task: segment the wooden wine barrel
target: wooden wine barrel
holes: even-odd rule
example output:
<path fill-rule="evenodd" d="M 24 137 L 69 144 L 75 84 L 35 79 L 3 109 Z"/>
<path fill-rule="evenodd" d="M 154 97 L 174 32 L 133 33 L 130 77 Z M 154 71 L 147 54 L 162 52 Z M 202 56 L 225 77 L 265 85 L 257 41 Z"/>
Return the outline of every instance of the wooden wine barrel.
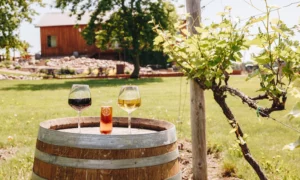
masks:
<path fill-rule="evenodd" d="M 40 123 L 36 146 L 33 168 L 32 179 L 55 179 L 96 180 L 101 179 L 106 180 L 159 180 L 163 179 L 174 180 L 180 180 L 181 176 L 178 159 L 179 155 L 176 140 L 176 131 L 175 126 L 171 123 L 164 121 L 150 119 L 132 118 L 132 134 L 128 134 L 127 121 L 127 117 L 113 117 L 113 130 L 111 135 L 102 135 L 99 131 L 99 117 L 82 117 L 81 132 L 79 135 L 77 128 L 77 118 L 64 118 L 51 120 Z"/>

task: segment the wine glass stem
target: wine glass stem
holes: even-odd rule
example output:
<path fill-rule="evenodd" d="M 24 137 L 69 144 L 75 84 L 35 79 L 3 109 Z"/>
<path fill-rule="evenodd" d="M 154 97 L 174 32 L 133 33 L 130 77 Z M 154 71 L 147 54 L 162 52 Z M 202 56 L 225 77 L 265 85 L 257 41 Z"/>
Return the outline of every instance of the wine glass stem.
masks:
<path fill-rule="evenodd" d="M 81 127 L 80 123 L 81 119 L 81 111 L 78 111 L 78 132 L 81 133 Z"/>
<path fill-rule="evenodd" d="M 128 113 L 128 124 L 129 134 L 131 134 L 131 113 Z"/>

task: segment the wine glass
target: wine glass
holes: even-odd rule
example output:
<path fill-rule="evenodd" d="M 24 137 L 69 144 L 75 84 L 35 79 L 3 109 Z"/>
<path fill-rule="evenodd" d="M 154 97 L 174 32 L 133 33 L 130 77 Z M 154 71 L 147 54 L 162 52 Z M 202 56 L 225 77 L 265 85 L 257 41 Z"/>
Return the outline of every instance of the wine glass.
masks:
<path fill-rule="evenodd" d="M 81 133 L 80 121 L 81 115 L 81 111 L 91 105 L 91 95 L 90 90 L 88 85 L 82 84 L 73 84 L 69 94 L 68 103 L 70 106 L 78 112 L 78 132 Z"/>
<path fill-rule="evenodd" d="M 128 126 L 129 132 L 131 135 L 131 113 L 137 109 L 141 104 L 141 99 L 139 91 L 139 89 L 137 86 L 133 86 L 129 85 L 131 86 L 122 86 L 118 97 L 118 105 L 124 110 L 128 113 Z"/>

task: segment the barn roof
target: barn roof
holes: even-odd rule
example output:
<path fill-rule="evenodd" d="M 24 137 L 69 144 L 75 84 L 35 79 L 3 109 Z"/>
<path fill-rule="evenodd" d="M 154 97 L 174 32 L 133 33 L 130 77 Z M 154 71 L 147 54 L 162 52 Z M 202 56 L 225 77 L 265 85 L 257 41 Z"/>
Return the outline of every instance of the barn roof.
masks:
<path fill-rule="evenodd" d="M 42 16 L 40 20 L 35 26 L 35 27 L 39 27 L 58 26 L 64 26 L 81 25 L 87 25 L 90 19 L 91 13 L 85 13 L 81 18 L 81 20 L 77 20 L 77 19 L 76 15 L 70 16 L 70 12 L 50 12 L 52 13 L 47 13 Z M 185 14 L 186 12 L 185 7 L 180 7 L 182 8 L 177 8 L 177 12 L 178 14 L 181 18 L 185 18 Z M 105 16 L 104 15 L 103 20 L 107 20 L 112 13 L 113 11 L 109 12 L 107 12 Z"/>
<path fill-rule="evenodd" d="M 90 15 L 89 13 L 85 13 L 81 18 L 81 20 L 77 20 L 76 16 L 69 16 L 69 13 L 64 12 L 50 12 L 52 13 L 47 13 L 43 15 L 39 22 L 35 25 L 35 27 L 39 27 L 56 26 L 60 26 L 77 25 L 75 24 L 81 25 L 87 25 L 90 19 Z"/>

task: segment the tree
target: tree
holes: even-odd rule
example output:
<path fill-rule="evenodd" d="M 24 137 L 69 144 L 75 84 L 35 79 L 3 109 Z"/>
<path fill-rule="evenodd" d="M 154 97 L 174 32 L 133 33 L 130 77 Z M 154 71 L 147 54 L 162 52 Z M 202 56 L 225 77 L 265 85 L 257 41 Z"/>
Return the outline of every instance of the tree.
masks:
<path fill-rule="evenodd" d="M 284 110 L 287 97 L 287 93 L 293 81 L 298 77 L 298 69 L 300 62 L 300 51 L 299 42 L 293 39 L 294 32 L 289 28 L 279 19 L 270 19 L 270 13 L 275 8 L 268 6 L 267 0 L 265 0 L 266 8 L 265 15 L 257 18 L 253 17 L 244 25 L 232 22 L 230 14 L 231 7 L 226 7 L 225 12 L 220 13 L 221 19 L 220 23 L 213 23 L 207 26 L 195 27 L 197 34 L 191 35 L 186 30 L 182 30 L 184 35 L 180 35 L 174 36 L 160 29 L 156 29 L 159 35 L 155 39 L 155 44 L 163 47 L 166 54 L 181 67 L 187 76 L 197 82 L 198 86 L 203 89 L 212 91 L 214 99 L 221 108 L 238 141 L 243 156 L 256 172 L 260 179 L 268 179 L 259 164 L 251 154 L 241 127 L 226 101 L 227 94 L 240 98 L 243 103 L 254 109 L 257 114 L 263 117 L 269 117 L 272 112 L 277 111 Z M 261 53 L 253 56 L 254 61 L 259 65 L 259 69 L 247 78 L 259 77 L 261 87 L 258 92 L 263 93 L 255 97 L 250 97 L 239 90 L 230 86 L 230 76 L 233 62 L 241 61 L 242 56 L 241 51 L 246 50 L 251 46 L 256 46 L 261 48 Z M 253 25 L 258 23 L 262 24 L 254 36 L 250 34 L 249 28 Z M 269 107 L 260 107 L 257 102 L 261 100 L 269 100 Z M 179 27 L 184 26 L 179 24 Z"/>
<path fill-rule="evenodd" d="M 32 7 L 33 4 L 43 5 L 41 0 L 30 0 L 26 1 L 18 0 L 0 0 L 0 49 L 5 49 L 6 51 L 6 59 L 9 59 L 9 50 L 12 48 L 18 49 L 22 48 L 23 44 L 24 44 L 19 38 L 18 32 L 17 31 L 22 21 L 26 21 L 31 22 L 32 20 L 32 16 L 36 14 L 36 13 Z"/>
<path fill-rule="evenodd" d="M 120 48 L 126 49 L 130 49 L 131 54 L 134 66 L 134 70 L 131 75 L 131 78 L 139 78 L 140 63 L 139 56 L 143 50 L 153 50 L 153 40 L 156 35 L 152 28 L 154 27 L 153 23 L 148 23 L 149 21 L 153 21 L 166 29 L 174 32 L 174 27 L 172 28 L 173 24 L 169 23 L 174 15 L 175 9 L 172 4 L 161 0 L 154 1 L 142 0 L 111 0 L 89 1 L 82 2 L 77 0 L 57 0 L 57 7 L 64 9 L 70 5 L 72 14 L 77 14 L 79 20 L 85 11 L 92 11 L 91 18 L 86 28 L 82 32 L 83 37 L 84 37 L 89 45 L 95 43 L 100 49 L 115 48 L 116 42 Z"/>

